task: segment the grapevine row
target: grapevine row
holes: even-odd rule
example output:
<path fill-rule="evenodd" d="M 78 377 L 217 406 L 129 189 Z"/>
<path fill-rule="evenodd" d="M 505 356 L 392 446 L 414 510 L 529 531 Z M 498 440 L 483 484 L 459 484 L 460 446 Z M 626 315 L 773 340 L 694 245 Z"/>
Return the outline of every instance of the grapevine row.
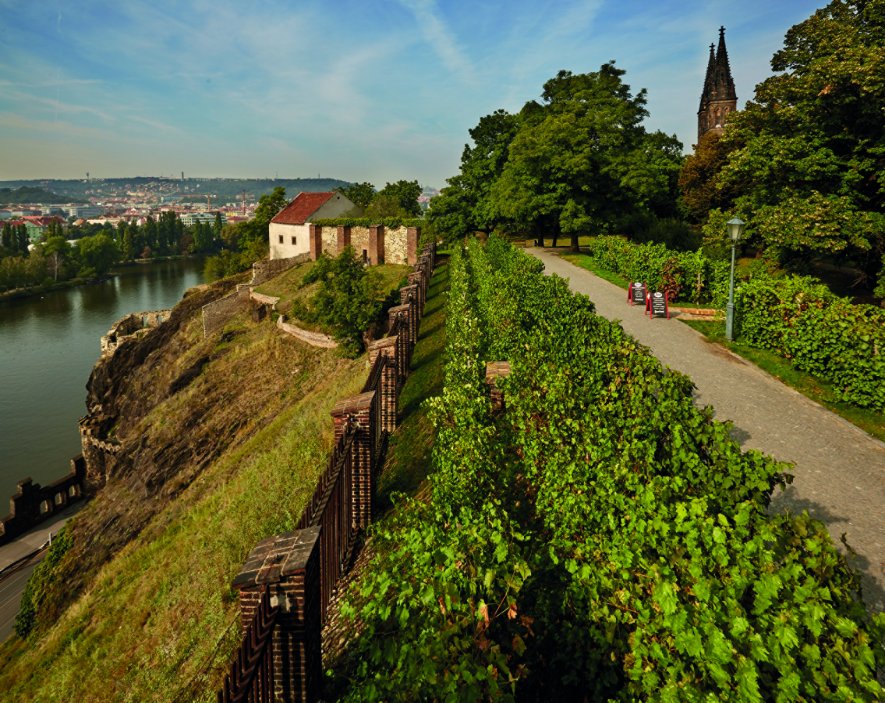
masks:
<path fill-rule="evenodd" d="M 395 520 L 377 531 L 378 555 L 363 580 L 359 614 L 366 631 L 354 649 L 353 700 L 546 700 L 874 700 L 883 693 L 875 674 L 883 631 L 883 616 L 869 617 L 861 603 L 857 578 L 836 550 L 822 525 L 806 516 L 768 515 L 771 492 L 788 481 L 786 467 L 754 451 L 742 452 L 710 410 L 697 410 L 692 401 L 690 380 L 664 368 L 618 326 L 595 315 L 591 301 L 571 294 L 563 280 L 541 275 L 539 263 L 493 237 L 484 248 L 474 242 L 452 257 L 445 389 L 430 405 L 437 436 L 430 503 L 404 502 Z M 499 382 L 505 397 L 506 411 L 493 414 L 483 376 L 487 360 L 509 360 L 513 373 Z"/>

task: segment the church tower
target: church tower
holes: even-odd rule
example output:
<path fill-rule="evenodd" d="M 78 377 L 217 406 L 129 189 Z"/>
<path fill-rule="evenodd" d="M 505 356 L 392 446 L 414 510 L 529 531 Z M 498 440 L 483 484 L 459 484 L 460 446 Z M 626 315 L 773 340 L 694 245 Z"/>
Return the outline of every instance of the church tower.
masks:
<path fill-rule="evenodd" d="M 722 132 L 726 115 L 736 110 L 737 99 L 724 39 L 725 27 L 719 27 L 719 42 L 715 52 L 712 43 L 710 47 L 710 52 L 705 80 L 698 113 L 698 141 L 705 132 L 713 131 Z"/>

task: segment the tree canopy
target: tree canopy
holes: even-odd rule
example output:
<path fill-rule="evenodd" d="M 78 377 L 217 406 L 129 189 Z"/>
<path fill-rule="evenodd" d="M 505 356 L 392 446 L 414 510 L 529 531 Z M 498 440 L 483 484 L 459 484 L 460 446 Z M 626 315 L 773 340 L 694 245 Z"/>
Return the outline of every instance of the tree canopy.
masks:
<path fill-rule="evenodd" d="M 369 205 L 376 194 L 376 190 L 373 184 L 366 182 L 361 182 L 357 183 L 352 183 L 346 186 L 335 189 L 346 197 L 359 208 L 364 209 Z"/>
<path fill-rule="evenodd" d="M 770 61 L 774 74 L 757 86 L 754 99 L 728 121 L 719 149 L 727 158 L 710 161 L 709 146 L 702 144 L 683 172 L 684 186 L 692 179 L 687 169 L 703 169 L 705 163 L 718 167 L 711 192 L 704 197 L 700 189 L 690 189 L 683 197 L 694 217 L 708 219 L 707 233 L 710 237 L 725 236 L 714 228 L 726 208 L 748 222 L 749 243 L 783 262 L 801 263 L 816 255 L 835 255 L 852 259 L 871 276 L 880 267 L 885 245 L 885 82 L 885 0 L 835 0 L 787 32 L 783 48 Z"/>
<path fill-rule="evenodd" d="M 661 132 L 648 133 L 641 124 L 647 115 L 644 89 L 635 95 L 622 79 L 624 72 L 610 61 L 595 72 L 577 75 L 565 70 L 544 84 L 541 101 L 529 101 L 516 116 L 500 110 L 482 118 L 477 126 L 469 131 L 475 145 L 464 147 L 460 174 L 450 180 L 440 196 L 433 201 L 430 218 L 437 230 L 456 237 L 473 230 L 490 231 L 497 227 L 532 236 L 568 235 L 576 247 L 578 234 L 610 231 L 639 211 L 661 218 L 675 215 L 677 175 L 682 162 L 680 141 Z"/>
<path fill-rule="evenodd" d="M 415 217 L 421 215 L 421 207 L 418 201 L 422 190 L 417 180 L 399 180 L 394 183 L 388 183 L 374 196 L 366 209 L 366 216 L 378 218 L 389 217 Z"/>

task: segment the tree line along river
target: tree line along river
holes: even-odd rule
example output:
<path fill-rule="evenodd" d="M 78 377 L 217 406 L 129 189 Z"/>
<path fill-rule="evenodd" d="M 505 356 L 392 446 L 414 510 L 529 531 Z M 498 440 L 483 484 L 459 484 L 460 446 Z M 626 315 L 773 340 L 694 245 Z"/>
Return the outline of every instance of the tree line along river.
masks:
<path fill-rule="evenodd" d="M 118 268 L 111 279 L 99 284 L 88 285 L 0 303 L 0 519 L 8 512 L 8 499 L 14 492 L 18 481 L 28 476 L 43 486 L 69 472 L 69 459 L 80 452 L 78 420 L 85 415 L 86 383 L 100 352 L 100 339 L 117 320 L 132 312 L 170 308 L 180 300 L 185 290 L 202 282 L 202 260 L 177 260 Z"/>

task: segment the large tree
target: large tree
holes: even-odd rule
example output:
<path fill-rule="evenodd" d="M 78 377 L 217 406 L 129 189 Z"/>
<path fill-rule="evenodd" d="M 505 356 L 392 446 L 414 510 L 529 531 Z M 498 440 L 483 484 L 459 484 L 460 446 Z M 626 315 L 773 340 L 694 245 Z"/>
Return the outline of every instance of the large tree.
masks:
<path fill-rule="evenodd" d="M 438 234 L 450 239 L 460 238 L 475 231 L 491 232 L 496 226 L 503 224 L 492 203 L 491 192 L 492 186 L 501 174 L 507 161 L 510 144 L 518 131 L 519 117 L 502 110 L 497 110 L 492 114 L 482 117 L 477 125 L 468 131 L 474 145 L 466 144 L 462 152 L 460 174 L 446 180 L 447 185 L 431 203 L 427 218 Z"/>
<path fill-rule="evenodd" d="M 418 201 L 422 190 L 417 180 L 400 180 L 393 183 L 387 183 L 373 198 L 366 210 L 366 216 L 378 218 L 385 217 L 416 217 L 421 215 L 421 207 Z"/>
<path fill-rule="evenodd" d="M 357 183 L 352 183 L 347 186 L 335 189 L 353 202 L 356 207 L 364 209 L 370 204 L 376 193 L 375 187 L 369 182 L 361 182 Z"/>
<path fill-rule="evenodd" d="M 885 0 L 835 0 L 787 32 L 783 49 L 775 54 L 770 65 L 776 73 L 757 86 L 754 100 L 732 118 L 723 136 L 723 146 L 731 152 L 717 179 L 717 188 L 737 193 L 732 209 L 748 221 L 751 241 L 782 261 L 799 263 L 820 254 L 852 259 L 869 275 L 876 274 L 885 246 L 885 6 Z"/>
<path fill-rule="evenodd" d="M 645 89 L 634 95 L 622 80 L 624 73 L 611 62 L 603 65 L 598 72 L 579 74 L 563 71 L 545 84 L 541 103 L 530 102 L 522 110 L 520 127 L 509 148 L 507 163 L 491 190 L 492 208 L 495 213 L 516 223 L 518 231 L 536 235 L 568 235 L 575 249 L 580 233 L 611 231 L 626 215 L 640 211 L 667 216 L 674 212 L 676 179 L 681 162 L 681 145 L 676 138 L 660 133 L 648 134 L 641 124 L 647 115 Z"/>

